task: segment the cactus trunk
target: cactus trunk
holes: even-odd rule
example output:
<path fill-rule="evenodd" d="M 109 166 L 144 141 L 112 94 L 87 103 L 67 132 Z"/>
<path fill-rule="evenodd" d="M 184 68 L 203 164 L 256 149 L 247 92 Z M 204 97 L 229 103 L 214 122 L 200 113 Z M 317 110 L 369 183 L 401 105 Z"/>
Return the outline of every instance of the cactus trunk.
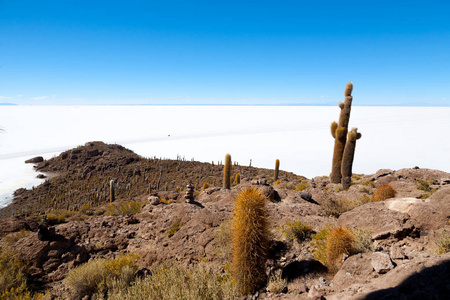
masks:
<path fill-rule="evenodd" d="M 114 180 L 111 180 L 110 183 L 110 203 L 114 202 L 115 200 L 114 182 Z"/>
<path fill-rule="evenodd" d="M 353 163 L 356 144 L 356 140 L 361 138 L 361 133 L 357 133 L 357 128 L 353 128 L 351 132 L 348 133 L 348 138 L 345 147 L 342 160 L 342 166 L 341 168 L 342 178 L 341 182 L 344 189 L 348 189 L 350 186 L 352 173 L 352 169 Z"/>
<path fill-rule="evenodd" d="M 341 174 L 341 167 L 343 155 L 344 150 L 347 139 L 348 127 L 350 116 L 351 109 L 352 99 L 351 93 L 353 88 L 353 83 L 349 82 L 346 87 L 344 94 L 345 94 L 345 99 L 344 103 L 340 102 L 339 106 L 341 110 L 340 114 L 339 123 L 334 122 L 331 126 L 331 131 L 332 135 L 335 140 L 332 165 L 332 169 L 330 177 L 332 183 L 340 183 L 342 175 Z"/>
<path fill-rule="evenodd" d="M 231 185 L 230 177 L 231 175 L 231 156 L 230 154 L 226 154 L 225 159 L 224 171 L 223 186 L 224 189 L 230 189 Z"/>
<path fill-rule="evenodd" d="M 274 176 L 274 181 L 277 181 L 278 180 L 279 170 L 280 163 L 279 159 L 276 159 L 275 165 Z"/>

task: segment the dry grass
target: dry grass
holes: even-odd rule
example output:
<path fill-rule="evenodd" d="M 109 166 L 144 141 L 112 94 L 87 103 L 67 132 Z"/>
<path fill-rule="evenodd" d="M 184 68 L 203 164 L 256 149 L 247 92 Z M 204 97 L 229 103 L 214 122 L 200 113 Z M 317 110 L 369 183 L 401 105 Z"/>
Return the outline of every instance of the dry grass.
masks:
<path fill-rule="evenodd" d="M 171 237 L 177 232 L 181 229 L 182 225 L 182 222 L 180 221 L 178 222 L 173 223 L 170 229 L 166 232 L 166 236 L 170 238 Z"/>
<path fill-rule="evenodd" d="M 328 215 L 332 216 L 337 218 L 338 217 L 342 214 L 355 208 L 365 203 L 366 203 L 364 199 L 359 200 L 361 201 L 356 200 L 340 199 L 336 199 L 330 196 L 330 197 L 325 198 L 325 199 L 321 204 L 321 206 L 325 211 Z"/>
<path fill-rule="evenodd" d="M 47 214 L 47 219 L 50 225 L 53 225 L 63 223 L 66 221 L 66 218 L 70 217 L 76 212 L 63 209 L 59 209 L 57 210 L 51 211 L 51 212 Z"/>
<path fill-rule="evenodd" d="M 438 250 L 439 254 L 442 254 L 450 252 L 450 233 L 446 232 L 447 231 L 442 231 L 439 238 L 435 240 L 436 245 L 438 246 Z"/>
<path fill-rule="evenodd" d="M 5 249 L 0 248 L 0 295 L 11 291 L 11 289 L 19 291 L 25 292 L 26 288 L 26 284 L 27 270 L 26 266 L 19 260 L 9 251 Z M 5 298 L 1 297 L 1 299 L 9 299 Z"/>
<path fill-rule="evenodd" d="M 343 255 L 349 255 L 354 252 L 354 248 L 355 238 L 353 234 L 350 229 L 343 227 L 338 227 L 329 231 L 327 238 L 327 249 L 326 253 L 327 259 L 327 266 L 332 273 L 336 272 L 342 264 Z"/>
<path fill-rule="evenodd" d="M 142 204 L 138 202 L 134 201 L 128 201 L 118 204 L 112 204 L 108 205 L 106 212 L 106 215 L 132 215 L 140 212 L 141 210 Z"/>
<path fill-rule="evenodd" d="M 282 226 L 282 231 L 283 235 L 286 239 L 287 240 L 291 242 L 295 240 L 299 242 L 301 242 L 305 240 L 310 238 L 313 231 L 311 226 L 307 225 L 304 224 L 299 221 L 292 221 L 288 219 L 285 224 L 285 225 Z"/>
<path fill-rule="evenodd" d="M 202 300 L 239 299 L 236 295 L 235 289 L 229 276 L 222 276 L 218 274 L 204 264 L 200 264 L 190 268 L 183 267 L 177 264 L 166 262 L 166 263 L 151 270 L 151 275 L 145 278 L 137 280 L 132 286 L 126 289 L 117 289 L 108 295 L 108 300 L 139 300 L 143 299 L 158 300 L 170 300 L 174 299 L 185 300 Z"/>
<path fill-rule="evenodd" d="M 353 253 L 362 253 L 371 252 L 375 251 L 375 247 L 372 241 L 372 231 L 369 229 L 358 228 L 353 230 L 352 230 L 354 237 Z"/>
<path fill-rule="evenodd" d="M 9 245 L 11 245 L 17 242 L 17 241 L 30 234 L 31 232 L 24 229 L 21 230 L 10 234 L 4 237 L 3 240 Z"/>
<path fill-rule="evenodd" d="M 287 286 L 287 280 L 282 278 L 282 276 L 281 272 L 278 272 L 270 277 L 267 287 L 267 290 L 271 293 L 278 294 L 282 292 Z"/>
<path fill-rule="evenodd" d="M 117 287 L 119 282 L 121 288 L 126 288 L 134 279 L 134 275 L 137 270 L 137 266 L 135 262 L 138 257 L 136 254 L 125 254 L 127 255 L 122 255 L 115 259 L 98 259 L 92 260 L 69 271 L 63 283 L 69 288 L 73 299 L 81 299 L 87 295 L 91 296 L 97 293 L 104 293 Z"/>

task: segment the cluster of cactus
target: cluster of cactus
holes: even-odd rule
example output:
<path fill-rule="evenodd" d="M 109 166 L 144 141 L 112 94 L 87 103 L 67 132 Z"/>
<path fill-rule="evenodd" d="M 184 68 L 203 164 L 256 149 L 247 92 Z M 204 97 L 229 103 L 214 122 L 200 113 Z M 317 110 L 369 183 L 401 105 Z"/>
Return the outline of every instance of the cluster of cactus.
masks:
<path fill-rule="evenodd" d="M 266 282 L 266 275 L 265 268 L 267 256 L 269 240 L 268 219 L 268 214 L 266 208 L 267 197 L 258 190 L 254 188 L 247 188 L 237 195 L 236 200 L 233 220 L 232 223 L 232 271 L 234 281 L 240 293 L 244 294 L 252 294 Z"/>
<path fill-rule="evenodd" d="M 350 116 L 352 100 L 353 100 L 351 94 L 353 89 L 353 85 L 350 81 L 346 86 L 344 94 L 345 96 L 345 101 L 339 103 L 339 108 L 341 109 L 339 123 L 333 122 L 331 125 L 331 132 L 332 136 L 335 140 L 332 165 L 332 169 L 330 177 L 332 183 L 342 183 L 344 189 L 348 189 L 350 185 L 352 172 L 353 161 L 356 143 L 356 140 L 361 138 L 361 133 L 358 133 L 356 128 L 352 129 L 352 131 L 348 133 L 348 127 Z"/>

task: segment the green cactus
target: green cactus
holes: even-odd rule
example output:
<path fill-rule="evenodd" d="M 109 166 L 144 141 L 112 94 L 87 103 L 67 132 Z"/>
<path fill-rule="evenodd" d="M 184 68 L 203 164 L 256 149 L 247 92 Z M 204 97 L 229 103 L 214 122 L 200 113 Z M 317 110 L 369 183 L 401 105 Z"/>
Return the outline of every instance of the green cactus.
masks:
<path fill-rule="evenodd" d="M 357 133 L 357 128 L 353 128 L 348 134 L 347 140 L 343 154 L 341 170 L 342 177 L 341 182 L 344 189 L 348 189 L 350 186 L 352 173 L 352 169 L 355 149 L 356 145 L 356 140 L 361 139 L 361 133 Z"/>
<path fill-rule="evenodd" d="M 224 173 L 223 184 L 223 188 L 226 189 L 230 189 L 231 185 L 230 177 L 231 175 L 231 155 L 227 153 L 225 157 Z"/>
<path fill-rule="evenodd" d="M 351 94 L 353 87 L 353 85 L 350 81 L 346 86 L 344 94 L 345 95 L 345 99 L 344 103 L 340 102 L 339 106 L 341 110 L 340 114 L 339 123 L 333 122 L 331 126 L 331 133 L 335 141 L 332 165 L 332 171 L 330 177 L 332 183 L 341 183 L 341 166 L 343 154 L 347 138 L 348 126 L 350 117 L 352 98 Z"/>
<path fill-rule="evenodd" d="M 278 179 L 279 171 L 279 167 L 280 163 L 279 159 L 276 159 L 275 164 L 274 177 L 274 181 L 277 181 Z"/>

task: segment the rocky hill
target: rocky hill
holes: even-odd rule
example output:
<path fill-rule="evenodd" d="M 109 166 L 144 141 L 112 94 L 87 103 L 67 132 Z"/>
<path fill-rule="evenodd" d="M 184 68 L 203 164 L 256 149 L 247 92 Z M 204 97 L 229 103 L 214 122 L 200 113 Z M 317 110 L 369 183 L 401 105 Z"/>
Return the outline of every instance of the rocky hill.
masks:
<path fill-rule="evenodd" d="M 180 160 L 149 159 L 141 157 L 120 146 L 94 142 L 65 152 L 55 158 L 37 163 L 37 171 L 57 173 L 40 186 L 32 190 L 18 190 L 13 204 L 1 211 L 0 228 L 0 247 L 10 250 L 19 260 L 29 263 L 28 280 L 31 287 L 41 291 L 47 290 L 54 299 L 69 299 L 70 292 L 62 282 L 70 269 L 97 258 L 112 258 L 124 252 L 138 254 L 139 274 L 143 277 L 153 265 L 166 261 L 188 266 L 204 261 L 216 269 L 225 272 L 230 258 L 229 221 L 232 217 L 235 196 L 243 189 L 250 186 L 257 187 L 271 200 L 267 202 L 271 232 L 271 244 L 267 266 L 269 284 L 252 297 L 262 299 L 446 299 L 450 293 L 450 254 L 442 250 L 442 239 L 450 237 L 450 173 L 418 168 L 396 170 L 381 170 L 372 175 L 354 175 L 349 190 L 343 190 L 341 185 L 331 184 L 328 177 L 305 178 L 281 171 L 278 181 L 272 182 L 273 171 L 234 165 L 232 174 L 240 173 L 241 181 L 229 190 L 220 188 L 223 166 Z M 317 234 L 339 226 L 352 230 L 360 243 L 359 250 L 341 257 L 334 270 L 320 258 L 320 241 Z M 386 200 L 377 202 L 372 201 L 377 188 L 388 183 L 395 191 L 395 196 Z M 287 231 L 296 222 L 309 226 L 309 234 L 303 238 L 292 238 Z M 189 204 L 184 201 L 185 185 L 191 181 L 195 187 L 195 201 Z M 116 200 L 109 204 L 109 182 L 112 178 L 116 184 Z M 50 223 L 44 230 L 37 228 L 45 213 Z M 275 289 L 269 282 L 278 275 L 283 288 Z"/>

